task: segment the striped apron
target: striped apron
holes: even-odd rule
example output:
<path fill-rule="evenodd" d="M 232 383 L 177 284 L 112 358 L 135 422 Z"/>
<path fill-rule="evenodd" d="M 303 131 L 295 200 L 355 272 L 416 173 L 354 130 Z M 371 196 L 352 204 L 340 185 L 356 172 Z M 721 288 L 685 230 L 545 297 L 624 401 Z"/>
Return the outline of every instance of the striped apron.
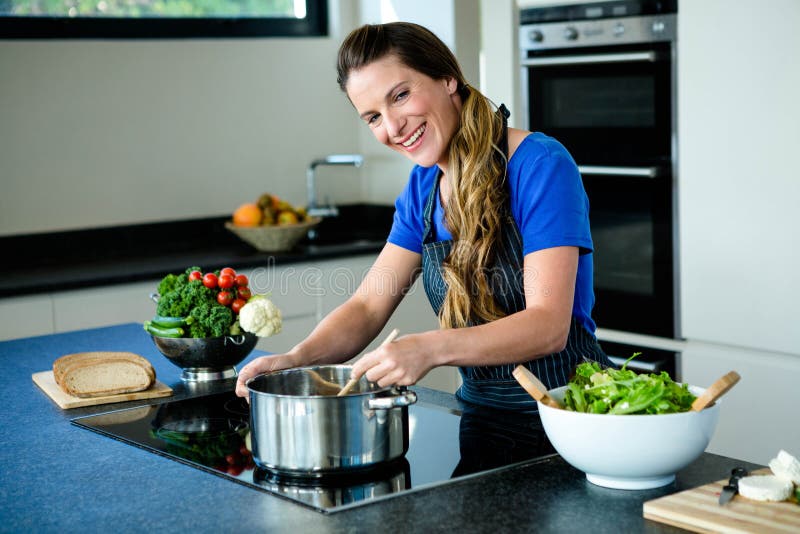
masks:
<path fill-rule="evenodd" d="M 456 393 L 457 397 L 467 402 L 503 409 L 538 411 L 537 403 L 517 382 L 511 373 L 517 364 L 491 366 L 460 367 L 462 385 Z M 508 315 L 526 309 L 522 276 L 523 260 L 521 235 L 513 218 L 508 212 L 505 217 L 506 223 L 501 232 L 501 242 L 490 279 L 490 287 L 499 305 Z M 597 361 L 606 366 L 614 366 L 601 349 L 597 341 L 574 316 L 571 323 L 566 347 L 563 351 L 525 362 L 525 366 L 532 372 L 550 389 L 565 385 L 577 364 L 582 362 L 584 357 Z M 424 232 L 422 254 L 423 283 L 428 299 L 437 316 L 443 304 L 447 287 L 442 275 L 442 263 L 451 250 L 452 240 L 434 241 L 433 207 L 439 196 L 439 180 L 436 179 L 424 208 Z"/>

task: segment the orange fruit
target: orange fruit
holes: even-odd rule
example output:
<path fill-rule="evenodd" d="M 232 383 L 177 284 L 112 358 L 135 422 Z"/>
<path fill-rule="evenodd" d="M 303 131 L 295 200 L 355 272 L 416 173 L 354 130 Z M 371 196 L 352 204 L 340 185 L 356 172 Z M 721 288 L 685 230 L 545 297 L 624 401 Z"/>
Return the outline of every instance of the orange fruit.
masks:
<path fill-rule="evenodd" d="M 255 203 L 245 203 L 238 207 L 233 214 L 233 224 L 237 226 L 253 227 L 258 226 L 261 222 L 263 215 L 262 209 Z"/>
<path fill-rule="evenodd" d="M 277 224 L 282 225 L 291 224 L 295 224 L 299 222 L 297 214 L 292 211 L 281 211 L 278 215 L 277 220 Z"/>

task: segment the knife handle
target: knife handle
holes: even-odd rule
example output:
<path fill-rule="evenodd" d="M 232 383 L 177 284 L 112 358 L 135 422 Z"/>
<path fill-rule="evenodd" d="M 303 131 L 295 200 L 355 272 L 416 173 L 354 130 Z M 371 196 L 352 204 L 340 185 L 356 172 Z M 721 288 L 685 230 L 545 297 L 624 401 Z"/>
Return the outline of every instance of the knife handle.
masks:
<path fill-rule="evenodd" d="M 740 479 L 748 475 L 748 471 L 742 467 L 737 467 L 732 469 L 730 478 L 727 485 L 723 486 L 719 499 L 719 504 L 723 506 L 729 502 L 738 492 L 738 483 Z"/>
<path fill-rule="evenodd" d="M 748 476 L 748 472 L 745 468 L 741 467 L 737 467 L 731 470 L 731 476 L 729 480 L 729 484 L 738 488 L 738 482 L 742 477 Z"/>

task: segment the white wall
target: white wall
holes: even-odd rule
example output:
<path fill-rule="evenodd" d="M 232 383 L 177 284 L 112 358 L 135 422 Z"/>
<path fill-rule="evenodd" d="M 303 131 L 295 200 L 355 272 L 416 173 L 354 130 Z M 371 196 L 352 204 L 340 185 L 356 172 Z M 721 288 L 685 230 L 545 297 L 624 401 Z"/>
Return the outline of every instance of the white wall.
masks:
<path fill-rule="evenodd" d="M 479 70 L 480 40 L 475 37 L 480 35 L 480 9 L 478 0 L 360 0 L 360 23 L 365 24 L 385 23 L 399 20 L 417 23 L 427 27 L 451 48 L 458 59 L 467 80 L 477 85 L 480 77 Z M 372 166 L 372 173 L 364 175 L 363 193 L 367 201 L 391 205 L 405 184 L 413 164 L 406 158 L 390 150 L 377 142 L 369 129 L 362 124 L 358 130 L 360 149 Z M 513 0 L 503 0 L 509 4 Z"/>
<path fill-rule="evenodd" d="M 525 122 L 521 112 L 522 100 L 520 83 L 519 22 L 519 12 L 513 0 L 481 0 L 481 21 L 480 90 L 499 106 L 503 102 L 511 113 L 508 125 L 518 127 Z"/>
<path fill-rule="evenodd" d="M 357 118 L 335 82 L 335 54 L 344 32 L 353 28 L 356 10 L 352 0 L 331 1 L 334 25 L 330 37 L 298 39 L 130 40 L 0 40 L 0 179 L 4 187 L 0 200 L 0 235 L 227 214 L 242 202 L 254 200 L 262 191 L 272 191 L 300 204 L 305 200 L 305 168 L 312 159 L 334 152 L 358 152 Z M 369 163 L 362 170 L 335 168 L 320 170 L 320 197 L 337 201 L 362 200 L 360 172 L 369 173 Z"/>
<path fill-rule="evenodd" d="M 312 159 L 335 152 L 362 152 L 366 161 L 362 169 L 323 167 L 318 170 L 318 198 L 338 203 L 365 201 L 391 205 L 405 183 L 412 163 L 378 144 L 359 120 L 335 82 L 335 54 L 342 37 L 359 23 L 397 19 L 418 22 L 435 30 L 455 51 L 469 80 L 479 81 L 479 0 L 380 1 L 330 0 L 332 29 L 330 37 L 299 39 L 82 40 L 0 41 L 0 177 L 4 190 L 0 198 L 0 235 L 40 232 L 230 214 L 240 203 L 253 200 L 267 190 L 302 205 L 305 201 L 305 170 Z"/>

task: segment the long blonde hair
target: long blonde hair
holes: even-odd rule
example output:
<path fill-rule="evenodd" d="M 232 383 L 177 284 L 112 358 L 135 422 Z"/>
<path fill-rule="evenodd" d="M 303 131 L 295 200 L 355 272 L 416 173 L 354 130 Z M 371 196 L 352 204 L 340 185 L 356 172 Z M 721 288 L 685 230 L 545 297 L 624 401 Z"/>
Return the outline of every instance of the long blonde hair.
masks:
<path fill-rule="evenodd" d="M 450 142 L 447 180 L 451 186 L 451 194 L 445 207 L 445 222 L 453 237 L 453 246 L 442 265 L 442 273 L 448 289 L 438 317 L 442 328 L 453 328 L 491 321 L 506 315 L 493 296 L 490 285 L 491 275 L 498 249 L 501 245 L 501 231 L 508 204 L 506 177 L 507 156 L 500 147 L 503 134 L 503 120 L 490 101 L 478 91 L 467 84 L 456 58 L 445 44 L 429 30 L 414 23 L 396 22 L 379 25 L 365 25 L 351 32 L 339 49 L 337 69 L 339 87 L 345 92 L 349 73 L 389 54 L 395 55 L 403 64 L 436 80 L 452 78 L 456 80 L 462 103 L 460 125 Z"/>

